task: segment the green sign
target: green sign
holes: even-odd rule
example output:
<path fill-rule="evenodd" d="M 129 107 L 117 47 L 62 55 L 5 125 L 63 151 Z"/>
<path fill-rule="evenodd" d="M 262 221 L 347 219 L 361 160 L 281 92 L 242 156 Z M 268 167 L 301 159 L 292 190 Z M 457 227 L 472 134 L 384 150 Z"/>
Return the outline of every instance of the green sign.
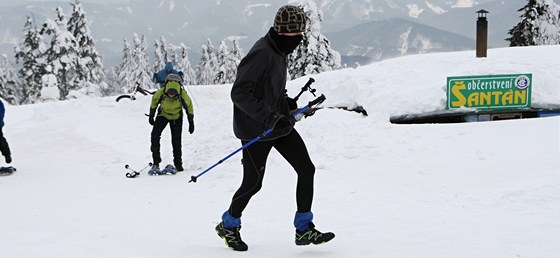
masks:
<path fill-rule="evenodd" d="M 447 77 L 447 109 L 467 108 L 486 109 L 500 109 L 523 108 L 529 108 L 531 104 L 531 90 L 532 74 L 507 74 L 503 75 L 489 75 L 473 76 Z"/>

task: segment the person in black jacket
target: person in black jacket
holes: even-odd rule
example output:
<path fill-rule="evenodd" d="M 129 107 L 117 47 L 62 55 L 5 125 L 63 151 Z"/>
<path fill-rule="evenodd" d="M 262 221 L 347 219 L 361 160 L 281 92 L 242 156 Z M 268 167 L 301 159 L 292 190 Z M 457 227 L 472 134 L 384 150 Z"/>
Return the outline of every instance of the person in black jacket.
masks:
<path fill-rule="evenodd" d="M 221 222 L 216 227 L 217 234 L 225 240 L 227 246 L 236 251 L 245 251 L 249 248 L 242 240 L 240 235 L 241 221 L 241 215 L 253 195 L 261 189 L 268 155 L 273 147 L 289 162 L 296 172 L 298 177 L 296 193 L 297 209 L 294 222 L 296 229 L 296 238 L 294 242 L 298 245 L 319 244 L 329 241 L 335 237 L 332 232 L 322 233 L 315 229 L 311 208 L 312 204 L 315 167 L 311 160 L 302 138 L 294 128 L 295 118 L 291 115 L 290 110 L 297 107 L 294 100 L 287 97 L 286 92 L 287 68 L 287 57 L 302 41 L 306 25 L 306 15 L 299 7 L 287 5 L 280 8 L 277 12 L 273 26 L 264 37 L 258 40 L 239 64 L 235 81 L 232 87 L 231 96 L 234 105 L 233 112 L 233 127 L 236 137 L 240 139 L 243 145 L 260 135 L 267 130 L 273 128 L 272 132 L 243 150 L 243 180 L 241 185 L 234 195 L 228 210 L 223 213 Z"/>
<path fill-rule="evenodd" d="M 12 162 L 11 152 L 9 146 L 9 145 L 5 137 L 4 137 L 2 129 L 3 129 L 4 123 L 5 108 L 3 103 L 0 99 L 0 150 L 1 154 L 5 157 L 5 162 L 9 164 L 10 163 Z"/>

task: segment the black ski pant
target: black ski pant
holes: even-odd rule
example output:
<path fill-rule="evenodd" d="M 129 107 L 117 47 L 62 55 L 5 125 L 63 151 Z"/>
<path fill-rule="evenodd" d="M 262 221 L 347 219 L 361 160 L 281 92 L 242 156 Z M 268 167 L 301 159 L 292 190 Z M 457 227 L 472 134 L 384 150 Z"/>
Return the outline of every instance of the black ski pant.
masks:
<path fill-rule="evenodd" d="M 11 153 L 8 143 L 3 134 L 2 127 L 0 127 L 0 151 L 4 157 L 12 155 L 11 154 Z"/>
<path fill-rule="evenodd" d="M 151 149 L 153 161 L 154 164 L 160 164 L 162 160 L 161 158 L 160 149 L 161 148 L 160 143 L 161 135 L 168 123 L 170 125 L 171 133 L 171 140 L 173 151 L 174 160 L 174 164 L 182 164 L 182 149 L 181 151 L 182 143 L 181 139 L 182 131 L 182 127 L 183 121 L 182 116 L 175 120 L 169 120 L 162 116 L 157 116 L 155 120 L 151 134 Z"/>
<path fill-rule="evenodd" d="M 297 174 L 296 200 L 298 212 L 307 212 L 311 211 L 313 196 L 314 179 L 315 167 L 311 160 L 304 142 L 301 137 L 294 128 L 288 135 L 271 141 L 258 141 L 243 150 L 243 180 L 241 185 L 234 195 L 229 210 L 230 214 L 234 217 L 241 217 L 243 211 L 252 197 L 261 189 L 266 165 L 267 158 L 272 148 L 276 149 L 289 163 L 293 167 Z M 242 141 L 243 146 L 248 141 Z"/>

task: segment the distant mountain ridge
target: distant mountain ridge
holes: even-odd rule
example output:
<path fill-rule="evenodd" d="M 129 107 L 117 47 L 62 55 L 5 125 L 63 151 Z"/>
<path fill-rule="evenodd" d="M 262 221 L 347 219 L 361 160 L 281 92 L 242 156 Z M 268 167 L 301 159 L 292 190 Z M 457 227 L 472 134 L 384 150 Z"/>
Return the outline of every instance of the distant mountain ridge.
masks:
<path fill-rule="evenodd" d="M 327 33 L 326 37 L 330 39 L 338 39 L 332 41 L 332 47 L 338 51 L 342 56 L 351 57 L 369 57 L 371 62 L 404 55 L 448 51 L 460 51 L 474 48 L 475 44 L 473 39 L 460 35 L 448 32 L 400 18 L 368 22 L 339 32 Z"/>
<path fill-rule="evenodd" d="M 467 40 L 458 35 L 474 40 L 476 16 L 475 11 L 482 9 L 489 9 L 489 47 L 506 46 L 507 31 L 517 23 L 519 14 L 517 10 L 525 4 L 525 0 L 451 0 L 447 1 L 427 0 L 316 0 L 317 6 L 323 11 L 322 33 L 326 35 L 335 49 L 343 54 L 361 56 L 367 59 L 378 60 L 394 56 L 399 53 L 410 54 L 437 51 L 451 51 L 465 48 Z M 183 43 L 189 47 L 191 62 L 196 65 L 200 56 L 201 45 L 210 38 L 216 47 L 222 39 L 239 37 L 241 46 L 246 52 L 258 38 L 264 35 L 273 22 L 273 16 L 278 7 L 288 3 L 295 4 L 293 0 L 271 0 L 264 2 L 256 2 L 252 0 L 232 0 L 224 1 L 216 0 L 198 1 L 182 0 L 138 0 L 106 1 L 82 0 L 81 2 L 91 22 L 90 26 L 99 51 L 103 56 L 107 67 L 118 64 L 122 57 L 123 39 L 131 40 L 133 33 L 146 36 L 150 46 L 150 55 L 153 50 L 153 42 L 161 36 L 165 37 L 168 43 L 177 45 Z M 23 34 L 22 30 L 26 16 L 33 15 L 39 27 L 47 18 L 54 19 L 54 7 L 61 6 L 68 16 L 71 11 L 70 1 L 43 1 L 20 0 L 19 3 L 0 3 L 0 52 L 12 57 L 14 44 L 21 42 Z M 344 36 L 347 30 L 363 30 L 367 25 L 362 24 L 368 24 L 378 30 L 366 29 L 371 33 L 387 35 L 385 38 L 362 35 L 351 40 Z M 379 26 L 393 22 L 396 27 L 385 27 L 388 32 L 383 32 Z M 401 36 L 411 40 L 405 44 Z M 407 26 L 411 28 L 407 38 L 406 36 Z"/>

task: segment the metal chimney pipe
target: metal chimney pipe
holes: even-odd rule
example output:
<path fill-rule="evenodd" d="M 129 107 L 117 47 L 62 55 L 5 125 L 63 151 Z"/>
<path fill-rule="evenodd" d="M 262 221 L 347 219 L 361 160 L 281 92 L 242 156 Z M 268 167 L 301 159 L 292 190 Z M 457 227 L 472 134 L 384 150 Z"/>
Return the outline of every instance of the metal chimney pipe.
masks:
<path fill-rule="evenodd" d="M 478 17 L 477 21 L 476 42 L 476 57 L 479 58 L 483 57 L 487 57 L 487 53 L 488 25 L 486 14 L 490 12 L 483 9 L 482 9 L 478 11 L 477 10 Z"/>

